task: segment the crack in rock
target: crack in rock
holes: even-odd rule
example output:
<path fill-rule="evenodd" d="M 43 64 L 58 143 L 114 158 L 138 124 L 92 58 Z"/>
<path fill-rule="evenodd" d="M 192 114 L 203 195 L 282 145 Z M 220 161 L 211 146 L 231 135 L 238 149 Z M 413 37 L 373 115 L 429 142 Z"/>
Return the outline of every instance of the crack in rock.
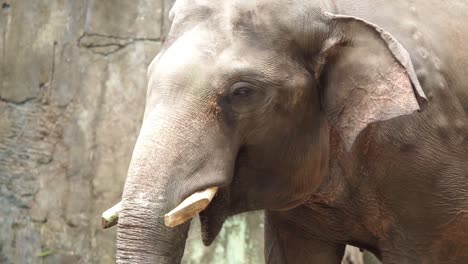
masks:
<path fill-rule="evenodd" d="M 18 101 L 8 99 L 0 97 L 0 102 L 6 103 L 8 104 L 19 105 L 23 105 L 32 101 L 36 99 L 36 97 L 27 97 L 22 100 Z"/>
<path fill-rule="evenodd" d="M 143 41 L 159 42 L 162 40 L 159 38 L 148 38 L 134 37 L 136 38 L 128 37 L 124 37 L 94 33 L 84 33 L 78 40 L 78 46 L 88 49 L 92 52 L 100 55 L 107 56 L 117 52 L 122 49 L 136 42 Z"/>

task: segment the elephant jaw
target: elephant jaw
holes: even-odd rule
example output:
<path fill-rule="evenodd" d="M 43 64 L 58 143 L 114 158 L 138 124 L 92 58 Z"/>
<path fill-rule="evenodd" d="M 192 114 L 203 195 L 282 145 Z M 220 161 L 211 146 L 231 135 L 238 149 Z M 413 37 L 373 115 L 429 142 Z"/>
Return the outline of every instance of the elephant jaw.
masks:
<path fill-rule="evenodd" d="M 177 226 L 186 222 L 192 218 L 197 214 L 206 209 L 216 194 L 218 190 L 217 186 L 206 189 L 192 194 L 184 200 L 176 207 L 164 216 L 164 224 L 167 226 L 172 228 Z M 118 216 L 121 210 L 121 201 L 111 208 L 105 211 L 102 215 L 102 227 L 107 228 L 111 227 L 117 224 L 118 220 Z"/>

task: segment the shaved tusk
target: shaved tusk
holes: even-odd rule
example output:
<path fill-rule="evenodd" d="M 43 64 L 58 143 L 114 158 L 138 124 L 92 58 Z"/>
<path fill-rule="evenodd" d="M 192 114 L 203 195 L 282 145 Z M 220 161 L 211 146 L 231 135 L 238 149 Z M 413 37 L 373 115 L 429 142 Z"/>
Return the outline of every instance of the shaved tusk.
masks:
<path fill-rule="evenodd" d="M 175 208 L 164 216 L 164 222 L 166 226 L 170 227 L 174 227 L 183 223 L 184 223 L 200 212 L 204 210 L 209 204 L 215 195 L 219 187 L 211 187 L 199 192 L 194 193 L 183 201 Z"/>
<path fill-rule="evenodd" d="M 121 210 L 121 203 L 123 202 L 119 202 L 111 208 L 105 211 L 102 215 L 102 226 L 104 229 L 109 228 L 117 224 L 118 220 L 118 216 Z"/>

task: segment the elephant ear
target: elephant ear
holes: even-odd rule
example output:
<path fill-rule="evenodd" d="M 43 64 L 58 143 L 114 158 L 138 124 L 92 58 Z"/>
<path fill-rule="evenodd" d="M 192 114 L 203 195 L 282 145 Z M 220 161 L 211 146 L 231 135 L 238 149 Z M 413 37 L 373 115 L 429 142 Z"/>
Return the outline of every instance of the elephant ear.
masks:
<path fill-rule="evenodd" d="M 349 150 L 359 133 L 371 123 L 386 120 L 403 115 L 410 114 L 420 109 L 426 102 L 426 98 L 415 74 L 409 54 L 395 38 L 377 26 L 358 18 L 326 13 L 334 31 L 328 35 L 318 55 L 318 62 L 316 61 L 314 73 L 320 81 L 321 104 L 330 122 L 340 133 L 347 150 Z"/>

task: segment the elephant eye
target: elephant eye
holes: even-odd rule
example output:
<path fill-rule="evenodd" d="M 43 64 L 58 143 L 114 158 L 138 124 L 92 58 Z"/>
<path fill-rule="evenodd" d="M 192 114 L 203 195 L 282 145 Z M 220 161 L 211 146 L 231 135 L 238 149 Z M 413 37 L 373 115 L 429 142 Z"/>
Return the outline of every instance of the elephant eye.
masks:
<path fill-rule="evenodd" d="M 238 82 L 231 87 L 231 97 L 241 98 L 245 98 L 250 96 L 254 94 L 256 92 L 255 91 L 252 86 L 252 84 L 245 82 Z"/>
<path fill-rule="evenodd" d="M 237 113 L 243 113 L 243 114 L 254 111 L 259 108 L 262 103 L 266 97 L 265 89 L 262 88 L 261 84 L 257 84 L 255 85 L 249 82 L 237 82 L 231 86 L 229 92 L 225 98 L 224 96 L 224 101 L 229 108 L 230 109 Z"/>

